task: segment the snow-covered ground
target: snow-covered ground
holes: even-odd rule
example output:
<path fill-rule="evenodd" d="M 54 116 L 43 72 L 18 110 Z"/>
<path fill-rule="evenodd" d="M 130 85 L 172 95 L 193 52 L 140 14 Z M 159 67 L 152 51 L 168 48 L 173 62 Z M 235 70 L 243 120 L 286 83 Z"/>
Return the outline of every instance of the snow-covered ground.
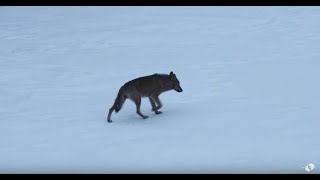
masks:
<path fill-rule="evenodd" d="M 319 173 L 320 165 L 320 98 L 319 94 L 320 60 L 320 7 L 0 7 L 0 173 Z M 158 73 L 168 73 L 175 72 L 184 91 L 180 93 L 170 91 L 159 96 L 164 104 L 161 115 L 152 114 L 148 99 L 142 99 L 142 112 L 150 117 L 145 121 L 135 113 L 135 105 L 128 100 L 120 112 L 112 115 L 113 123 L 107 123 L 106 118 L 108 110 L 112 105 L 119 89 L 124 83 L 137 77 Z M 304 167 L 312 162 L 316 167 L 313 171 L 307 172 Z"/>

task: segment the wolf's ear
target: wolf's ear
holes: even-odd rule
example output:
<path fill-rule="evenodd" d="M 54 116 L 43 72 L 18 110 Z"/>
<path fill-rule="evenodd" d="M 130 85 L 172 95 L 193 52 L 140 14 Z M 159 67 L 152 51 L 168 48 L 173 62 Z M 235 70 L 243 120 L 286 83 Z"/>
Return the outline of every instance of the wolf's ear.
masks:
<path fill-rule="evenodd" d="M 170 77 L 172 80 L 176 80 L 176 78 L 175 74 L 171 71 L 170 73 Z"/>
<path fill-rule="evenodd" d="M 175 80 L 175 77 L 172 71 L 171 70 L 169 77 L 170 75 L 170 79 Z"/>

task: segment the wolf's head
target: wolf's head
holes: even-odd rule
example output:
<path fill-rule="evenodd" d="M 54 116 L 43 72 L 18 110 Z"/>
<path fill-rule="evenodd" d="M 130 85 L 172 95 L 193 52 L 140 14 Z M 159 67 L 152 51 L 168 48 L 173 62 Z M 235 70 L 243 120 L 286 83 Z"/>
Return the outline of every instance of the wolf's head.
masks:
<path fill-rule="evenodd" d="M 171 80 L 173 85 L 173 89 L 177 91 L 178 92 L 182 92 L 183 90 L 180 85 L 180 83 L 175 74 L 171 71 L 169 75 L 170 76 L 170 80 Z"/>

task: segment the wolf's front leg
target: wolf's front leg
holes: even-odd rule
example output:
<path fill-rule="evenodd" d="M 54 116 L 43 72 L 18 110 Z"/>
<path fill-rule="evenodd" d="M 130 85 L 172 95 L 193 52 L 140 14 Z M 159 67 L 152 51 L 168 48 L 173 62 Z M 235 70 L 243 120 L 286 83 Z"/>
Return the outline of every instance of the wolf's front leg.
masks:
<path fill-rule="evenodd" d="M 133 99 L 134 103 L 135 101 L 136 107 L 136 113 L 142 117 L 143 119 L 147 119 L 149 117 L 147 116 L 142 114 L 140 109 L 141 103 L 141 96 L 135 96 Z"/>
<path fill-rule="evenodd" d="M 153 99 L 158 106 L 154 108 L 154 111 L 159 110 L 162 106 L 162 104 L 158 96 L 154 96 Z"/>
<path fill-rule="evenodd" d="M 149 97 L 149 101 L 150 101 L 152 107 L 152 111 L 153 111 L 157 114 L 161 114 L 162 112 L 157 110 L 156 105 L 153 99 Z"/>

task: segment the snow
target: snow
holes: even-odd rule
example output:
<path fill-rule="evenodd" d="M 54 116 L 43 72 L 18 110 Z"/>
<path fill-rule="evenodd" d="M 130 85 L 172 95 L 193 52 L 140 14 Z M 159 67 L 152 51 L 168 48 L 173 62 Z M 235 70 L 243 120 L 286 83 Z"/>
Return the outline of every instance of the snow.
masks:
<path fill-rule="evenodd" d="M 319 7 L 116 7 L 23 7 L 0 7 L 0 173 L 309 173 L 320 173 L 319 104 L 320 11 Z M 142 99 L 142 110 L 149 118 L 144 120 L 135 113 L 135 105 L 127 100 L 119 113 L 112 113 L 113 123 L 107 123 L 107 112 L 112 105 L 120 87 L 129 80 L 154 73 L 169 73 L 171 70 L 176 74 L 184 91 L 180 94 L 172 90 L 159 96 L 164 105 L 159 116 L 152 112 L 148 99 Z M 315 166 L 314 171 L 307 172 L 304 167 L 312 162 Z"/>

